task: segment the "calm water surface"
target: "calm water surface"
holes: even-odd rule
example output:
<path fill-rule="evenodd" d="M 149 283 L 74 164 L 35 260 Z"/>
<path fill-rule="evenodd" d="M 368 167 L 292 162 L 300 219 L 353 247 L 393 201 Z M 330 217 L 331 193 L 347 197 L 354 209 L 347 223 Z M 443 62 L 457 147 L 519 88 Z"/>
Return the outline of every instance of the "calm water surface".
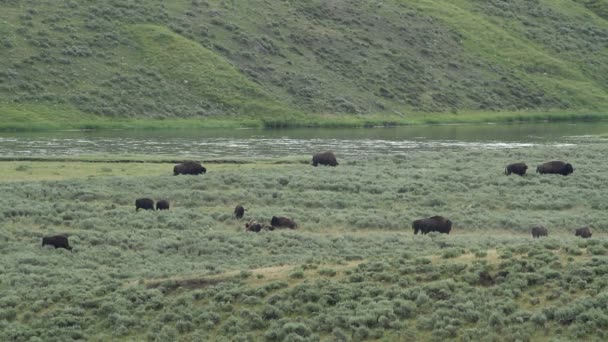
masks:
<path fill-rule="evenodd" d="M 55 156 L 109 154 L 138 154 L 176 156 L 195 156 L 203 158 L 224 157 L 269 157 L 308 154 L 316 151 L 331 150 L 343 156 L 355 156 L 390 153 L 401 153 L 414 149 L 507 149 L 531 147 L 539 145 L 572 146 L 583 144 L 608 142 L 608 123 L 565 123 L 493 125 L 445 125 L 360 129 L 288 129 L 282 130 L 236 129 L 144 131 L 72 131 L 21 133 L 0 133 L 0 156 Z"/>

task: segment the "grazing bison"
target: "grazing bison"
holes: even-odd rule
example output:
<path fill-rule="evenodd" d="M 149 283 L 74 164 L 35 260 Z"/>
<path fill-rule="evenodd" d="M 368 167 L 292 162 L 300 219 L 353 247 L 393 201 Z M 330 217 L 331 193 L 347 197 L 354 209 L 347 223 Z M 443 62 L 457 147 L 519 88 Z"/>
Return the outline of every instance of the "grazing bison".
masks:
<path fill-rule="evenodd" d="M 447 234 L 451 231 L 452 223 L 450 220 L 448 220 L 441 216 L 432 216 L 432 217 L 416 220 L 412 222 L 412 227 L 416 235 L 420 230 L 421 234 L 426 234 L 430 232 L 435 231 Z"/>
<path fill-rule="evenodd" d="M 255 220 L 251 220 L 245 224 L 246 231 L 249 231 L 258 232 L 262 230 L 263 226 Z"/>
<path fill-rule="evenodd" d="M 537 238 L 543 236 L 548 236 L 548 229 L 542 226 L 536 226 L 532 228 L 531 231 L 533 238 Z"/>
<path fill-rule="evenodd" d="M 329 152 L 318 153 L 313 155 L 312 161 L 312 165 L 316 167 L 319 164 L 324 165 L 335 166 L 339 165 L 333 152 Z"/>
<path fill-rule="evenodd" d="M 193 161 L 186 161 L 184 162 L 174 166 L 174 175 L 185 174 L 194 175 L 198 175 L 202 173 L 206 173 L 206 168 L 202 166 L 199 162 Z"/>
<path fill-rule="evenodd" d="M 135 200 L 136 211 L 138 211 L 140 209 L 150 210 L 154 210 L 154 202 L 152 199 L 148 198 L 140 198 Z"/>
<path fill-rule="evenodd" d="M 506 175 L 510 175 L 512 173 L 522 176 L 525 174 L 528 167 L 525 163 L 513 163 L 508 165 L 505 169 L 505 173 Z"/>
<path fill-rule="evenodd" d="M 170 208 L 170 204 L 169 201 L 165 200 L 158 200 L 156 204 L 156 210 L 167 210 Z"/>
<path fill-rule="evenodd" d="M 537 166 L 536 172 L 542 174 L 560 174 L 566 176 L 574 172 L 572 165 L 570 163 L 566 163 L 562 161 L 552 161 Z"/>
<path fill-rule="evenodd" d="M 590 238 L 592 235 L 592 230 L 588 227 L 580 227 L 582 228 L 577 228 L 575 231 L 575 236 L 580 236 L 583 238 Z"/>
<path fill-rule="evenodd" d="M 49 245 L 54 246 L 55 250 L 57 248 L 63 248 L 71 251 L 73 249 L 72 248 L 69 244 L 68 239 L 66 236 L 60 235 L 54 235 L 56 236 L 51 236 L 43 237 L 42 242 L 42 246 Z"/>
<path fill-rule="evenodd" d="M 292 219 L 285 217 L 281 217 L 273 216 L 271 220 L 271 226 L 274 228 L 286 227 L 292 229 L 293 229 L 297 228 L 297 224 Z"/>
<path fill-rule="evenodd" d="M 243 206 L 239 205 L 237 205 L 234 210 L 234 214 L 236 218 L 237 219 L 241 219 L 244 215 L 245 211 L 248 211 Z"/>

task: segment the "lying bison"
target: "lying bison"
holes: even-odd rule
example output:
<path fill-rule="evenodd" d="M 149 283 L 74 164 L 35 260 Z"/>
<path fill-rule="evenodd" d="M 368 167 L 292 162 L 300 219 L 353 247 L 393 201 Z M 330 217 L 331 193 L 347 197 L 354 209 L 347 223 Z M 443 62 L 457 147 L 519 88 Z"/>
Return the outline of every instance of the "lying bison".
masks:
<path fill-rule="evenodd" d="M 313 155 L 312 161 L 312 165 L 316 167 L 316 166 L 320 164 L 323 165 L 335 166 L 339 165 L 333 152 L 329 152 L 318 153 Z"/>
<path fill-rule="evenodd" d="M 412 227 L 416 235 L 420 230 L 421 234 L 426 234 L 430 232 L 434 231 L 447 234 L 451 231 L 452 223 L 450 220 L 448 220 L 441 216 L 432 216 L 432 217 L 416 220 L 412 222 Z"/>
<path fill-rule="evenodd" d="M 243 206 L 239 205 L 237 205 L 234 210 L 234 215 L 236 219 L 241 219 L 244 215 L 245 211 L 248 211 Z"/>
<path fill-rule="evenodd" d="M 572 165 L 570 163 L 566 163 L 562 161 L 552 161 L 537 166 L 536 172 L 542 174 L 560 174 L 566 176 L 574 172 Z"/>
<path fill-rule="evenodd" d="M 510 175 L 512 173 L 522 176 L 526 173 L 528 166 L 524 163 L 513 163 L 508 165 L 505 169 L 505 173 L 506 175 Z"/>
<path fill-rule="evenodd" d="M 73 249 L 72 248 L 69 244 L 68 239 L 66 236 L 60 235 L 54 235 L 56 236 L 51 236 L 43 237 L 42 242 L 42 247 L 46 246 L 44 245 L 49 245 L 54 247 L 55 249 L 59 248 L 63 248 L 71 251 Z"/>
<path fill-rule="evenodd" d="M 184 162 L 174 166 L 174 175 L 184 174 L 193 175 L 197 175 L 206 173 L 206 168 L 202 166 L 199 162 L 193 161 L 186 161 Z"/>
<path fill-rule="evenodd" d="M 246 231 L 258 232 L 262 230 L 263 226 L 255 220 L 251 220 L 245 224 L 245 227 Z"/>
<path fill-rule="evenodd" d="M 588 227 L 580 227 L 582 228 L 577 228 L 575 231 L 575 236 L 580 236 L 583 238 L 590 238 L 592 235 L 592 230 Z"/>
<path fill-rule="evenodd" d="M 271 220 L 271 226 L 274 228 L 279 228 L 284 227 L 292 229 L 294 229 L 298 227 L 296 223 L 292 219 L 285 217 L 281 217 L 273 216 Z"/>
<path fill-rule="evenodd" d="M 536 226 L 532 228 L 531 231 L 533 238 L 537 238 L 543 236 L 548 236 L 548 229 L 542 226 Z"/>
<path fill-rule="evenodd" d="M 156 204 L 156 210 L 167 210 L 170 208 L 170 204 L 169 201 L 165 200 L 158 200 Z"/>
<path fill-rule="evenodd" d="M 135 200 L 136 211 L 138 211 L 140 209 L 150 210 L 154 210 L 154 202 L 152 199 L 148 198 L 140 198 Z"/>

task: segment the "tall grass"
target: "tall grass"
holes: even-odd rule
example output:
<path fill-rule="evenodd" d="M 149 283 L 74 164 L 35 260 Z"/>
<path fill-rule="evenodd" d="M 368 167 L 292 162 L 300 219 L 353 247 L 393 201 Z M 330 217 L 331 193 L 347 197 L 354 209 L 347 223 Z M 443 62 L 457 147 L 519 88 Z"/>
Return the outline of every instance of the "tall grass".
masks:
<path fill-rule="evenodd" d="M 606 195 L 602 190 L 606 162 L 600 156 L 605 146 L 587 143 L 584 147 L 542 146 L 507 151 L 475 150 L 416 151 L 392 157 L 339 158 L 340 167 L 312 167 L 294 159 L 292 163 L 205 164 L 209 172 L 201 176 L 171 176 L 172 164 L 66 162 L 66 173 L 54 162 L 0 162 L 4 176 L 0 186 L 0 268 L 0 339 L 9 341 L 122 340 L 378 340 L 468 340 L 605 339 L 607 286 Z M 523 160 L 530 166 L 551 159 L 566 159 L 577 168 L 571 176 L 529 174 L 523 177 L 503 175 L 506 163 Z M 413 236 L 411 220 L 437 214 L 446 216 L 455 223 L 451 235 Z M 299 229 L 245 233 L 244 222 L 252 218 L 266 224 L 273 215 L 289 216 L 298 223 Z M 134 200 L 139 197 L 170 200 L 170 211 L 135 211 Z M 40 247 L 42 235 L 67 234 L 74 252 Z M 549 238 L 532 240 L 528 228 L 539 223 L 549 228 Z M 595 230 L 592 240 L 574 238 L 573 228 L 587 224 Z M 243 221 L 234 220 L 231 212 L 237 203 L 249 208 Z M 58 170 L 58 178 L 45 180 L 42 170 Z"/>

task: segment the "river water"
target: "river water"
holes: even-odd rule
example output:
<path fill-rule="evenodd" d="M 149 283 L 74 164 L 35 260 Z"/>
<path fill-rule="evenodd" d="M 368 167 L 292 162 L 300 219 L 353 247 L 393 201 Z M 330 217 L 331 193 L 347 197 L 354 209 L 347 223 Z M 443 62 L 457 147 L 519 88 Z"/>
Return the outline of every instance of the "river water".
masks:
<path fill-rule="evenodd" d="M 381 128 L 339 129 L 239 129 L 135 131 L 121 130 L 91 131 L 17 132 L 0 132 L 0 157 L 70 156 L 104 154 L 118 155 L 135 154 L 167 156 L 191 156 L 205 158 L 228 157 L 275 157 L 308 154 L 320 151 L 331 150 L 340 155 L 353 157 L 366 155 L 403 153 L 412 150 L 459 149 L 507 149 L 533 147 L 538 145 L 575 146 L 580 144 L 608 142 L 608 122 L 590 123 L 487 124 L 477 125 L 439 125 Z"/>

